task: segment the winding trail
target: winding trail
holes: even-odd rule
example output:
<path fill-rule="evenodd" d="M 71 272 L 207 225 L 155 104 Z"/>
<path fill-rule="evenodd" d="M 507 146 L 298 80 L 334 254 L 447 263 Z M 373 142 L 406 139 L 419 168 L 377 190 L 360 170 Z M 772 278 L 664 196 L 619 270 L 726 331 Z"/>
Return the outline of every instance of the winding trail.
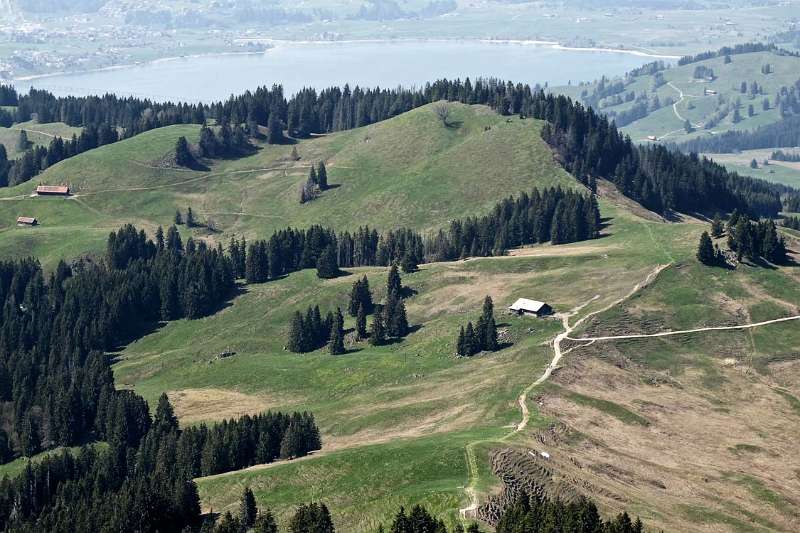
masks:
<path fill-rule="evenodd" d="M 459 512 L 462 519 L 472 518 L 479 505 L 477 494 L 478 472 L 477 457 L 475 451 L 477 445 L 492 442 L 504 442 L 526 428 L 530 419 L 530 414 L 527 404 L 527 398 L 532 390 L 549 379 L 562 357 L 574 349 L 562 350 L 561 344 L 575 328 L 591 317 L 604 312 L 625 301 L 653 281 L 658 274 L 670 265 L 660 265 L 650 272 L 644 280 L 638 283 L 625 295 L 602 308 L 587 314 L 570 326 L 570 318 L 576 315 L 584 308 L 598 299 L 599 295 L 595 296 L 566 313 L 558 315 L 561 319 L 564 330 L 555 337 L 553 341 L 554 357 L 539 378 L 526 387 L 518 398 L 522 419 L 511 431 L 499 439 L 487 439 L 470 442 L 465 447 L 469 481 L 464 490 L 470 503 L 467 507 L 461 508 Z"/>

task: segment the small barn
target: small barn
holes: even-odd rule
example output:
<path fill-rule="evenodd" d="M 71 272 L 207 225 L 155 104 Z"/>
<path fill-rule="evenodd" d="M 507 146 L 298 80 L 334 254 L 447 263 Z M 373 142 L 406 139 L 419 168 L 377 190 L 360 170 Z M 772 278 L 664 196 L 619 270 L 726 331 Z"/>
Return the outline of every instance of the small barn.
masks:
<path fill-rule="evenodd" d="M 70 187 L 67 185 L 39 185 L 36 189 L 36 195 L 53 196 L 66 196 L 70 195 Z"/>
<path fill-rule="evenodd" d="M 34 226 L 38 225 L 38 221 L 35 217 L 31 217 L 19 216 L 17 219 L 17 225 L 22 226 Z"/>
<path fill-rule="evenodd" d="M 522 315 L 534 316 L 541 317 L 549 315 L 553 313 L 552 307 L 546 303 L 539 301 L 525 298 L 521 298 L 516 301 L 508 308 L 511 312 L 521 316 Z"/>

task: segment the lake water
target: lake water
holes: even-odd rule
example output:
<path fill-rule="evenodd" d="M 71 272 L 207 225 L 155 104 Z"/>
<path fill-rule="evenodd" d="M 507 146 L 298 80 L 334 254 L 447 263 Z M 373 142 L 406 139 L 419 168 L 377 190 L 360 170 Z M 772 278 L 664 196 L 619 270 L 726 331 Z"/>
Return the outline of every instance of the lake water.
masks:
<path fill-rule="evenodd" d="M 385 87 L 420 85 L 438 78 L 493 77 L 534 84 L 564 85 L 570 82 L 594 80 L 603 75 L 611 76 L 622 74 L 653 59 L 624 52 L 569 50 L 541 44 L 474 41 L 405 41 L 399 42 L 299 43 L 280 44 L 260 54 L 242 54 L 193 56 L 106 70 L 50 76 L 16 82 L 17 88 L 25 90 L 31 86 L 49 90 L 58 95 L 83 95 L 110 92 L 162 100 L 213 101 L 263 85 L 282 84 L 288 94 L 306 86 L 321 88 L 348 83 L 352 86 Z"/>

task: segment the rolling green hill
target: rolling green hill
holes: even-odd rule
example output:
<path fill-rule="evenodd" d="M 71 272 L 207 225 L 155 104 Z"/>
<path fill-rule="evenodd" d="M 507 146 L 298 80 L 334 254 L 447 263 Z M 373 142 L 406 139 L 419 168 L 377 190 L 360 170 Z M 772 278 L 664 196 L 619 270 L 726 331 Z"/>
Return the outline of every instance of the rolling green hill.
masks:
<path fill-rule="evenodd" d="M 268 410 L 312 410 L 323 434 L 323 449 L 310 457 L 197 479 L 204 510 L 236 511 L 242 488 L 251 486 L 260 506 L 272 508 L 283 525 L 300 501 L 324 500 L 339 531 L 373 532 L 404 506 L 422 503 L 453 525 L 475 497 L 480 504 L 501 490 L 500 476 L 538 487 L 552 495 L 586 494 L 595 499 L 604 514 L 626 509 L 656 530 L 792 531 L 796 520 L 798 459 L 791 453 L 800 435 L 800 401 L 797 322 L 784 322 L 752 329 L 683 333 L 668 337 L 577 341 L 558 336 L 563 357 L 537 385 L 553 358 L 556 338 L 569 323 L 573 338 L 669 332 L 700 327 L 738 325 L 800 314 L 800 271 L 796 265 L 767 268 L 744 263 L 734 270 L 701 267 L 695 258 L 698 236 L 708 225 L 690 217 L 670 224 L 600 183 L 600 206 L 605 225 L 600 239 L 561 246 L 542 245 L 513 251 L 507 256 L 427 265 L 402 279 L 415 293 L 406 301 L 413 333 L 384 347 L 348 342 L 348 354 L 332 356 L 324 349 L 300 356 L 284 349 L 291 314 L 317 303 L 323 311 L 346 306 L 352 281 L 366 274 L 378 301 L 385 295 L 386 268 L 353 268 L 343 277 L 322 281 L 310 269 L 262 284 L 244 285 L 227 307 L 204 319 L 172 321 L 113 354 L 116 386 L 134 389 L 152 403 L 166 390 L 184 426 Z M 408 226 L 422 231 L 444 226 L 452 218 L 485 213 L 498 199 L 537 186 L 579 187 L 557 164 L 539 136 L 540 122 L 497 116 L 486 108 L 453 104 L 452 126 L 443 125 L 428 106 L 372 126 L 297 143 L 300 161 L 291 159 L 292 146 L 261 146 L 249 157 L 214 162 L 209 172 L 175 169 L 164 165 L 179 135 L 197 141 L 197 126 L 176 126 L 156 130 L 67 159 L 28 184 L 0 191 L 0 257 L 36 254 L 50 267 L 60 258 L 103 250 L 108 232 L 127 221 L 149 230 L 171 223 L 175 210 L 191 206 L 201 221 L 213 219 L 219 230 L 193 229 L 194 237 L 224 242 L 233 234 L 263 238 L 276 228 L 322 223 L 344 230 L 366 224 L 383 229 Z M 454 356 L 458 326 L 477 319 L 486 294 L 493 297 L 504 349 L 464 359 Z M 311 164 L 325 160 L 333 188 L 309 204 L 299 205 L 297 192 Z M 503 310 L 520 296 L 545 300 L 559 313 L 550 319 L 511 316 Z M 71 199 L 29 197 L 36 183 L 72 183 L 76 193 Z M 16 228 L 14 217 L 30 213 L 42 219 L 40 228 Z M 800 242 L 788 241 L 796 261 Z M 515 457 L 510 466 L 496 454 Z"/>
<path fill-rule="evenodd" d="M 651 108 L 645 117 L 625 125 L 621 129 L 637 142 L 648 142 L 648 137 L 655 136 L 659 141 L 679 143 L 696 137 L 721 133 L 732 129 L 749 130 L 780 120 L 780 114 L 775 105 L 775 94 L 783 87 L 791 87 L 800 77 L 800 58 L 768 52 L 757 52 L 731 56 L 731 63 L 726 64 L 724 58 L 720 57 L 667 69 L 655 75 L 646 74 L 625 78 L 624 91 L 618 95 L 624 101 L 626 93 L 633 93 L 651 103 L 657 95 L 662 106 L 658 109 Z M 594 104 L 598 111 L 617 115 L 630 109 L 637 103 L 632 101 L 615 103 L 616 96 L 609 96 Z M 562 87 L 552 89 L 579 99 L 590 98 L 599 85 L 595 83 L 582 86 Z M 714 126 L 707 127 L 712 117 L 737 99 L 741 101 L 740 113 L 742 120 L 734 124 L 732 110 Z M 740 86 L 743 81 L 750 86 L 754 81 L 763 89 L 763 93 L 755 96 L 740 93 Z M 713 69 L 714 79 L 695 79 L 694 74 L 697 66 Z M 768 98 L 771 104 L 769 111 L 762 108 L 763 99 Z M 684 128 L 687 119 L 695 130 L 688 134 Z M 770 73 L 764 74 L 761 68 L 768 64 L 772 67 Z M 754 116 L 748 116 L 748 106 L 753 104 Z M 706 90 L 717 93 L 706 95 Z M 660 75 L 662 82 L 655 81 Z"/>
<path fill-rule="evenodd" d="M 30 144 L 30 146 L 47 146 L 55 135 L 68 139 L 74 135 L 79 135 L 82 128 L 71 127 L 63 123 L 48 123 L 42 124 L 32 121 L 22 123 L 15 124 L 10 128 L 0 127 L 0 143 L 5 146 L 9 159 L 13 159 L 22 155 L 17 149 L 18 140 L 21 130 L 25 130 Z"/>
<path fill-rule="evenodd" d="M 200 131 L 198 126 L 174 126 L 155 130 L 60 162 L 29 183 L 0 191 L 0 252 L 15 249 L 37 254 L 46 263 L 102 247 L 109 230 L 130 220 L 149 230 L 172 223 L 175 211 L 191 207 L 201 221 L 213 220 L 217 233 L 197 229 L 196 235 L 226 242 L 231 234 L 262 238 L 279 228 L 320 223 L 342 230 L 365 225 L 392 230 L 400 225 L 424 231 L 444 226 L 453 218 L 487 212 L 497 201 L 509 195 L 551 185 L 576 187 L 575 181 L 554 163 L 551 152 L 538 135 L 542 125 L 533 120 L 504 119 L 484 107 L 453 104 L 450 125 L 441 124 L 429 105 L 372 126 L 303 141 L 296 145 L 301 160 L 291 160 L 292 146 L 261 145 L 255 153 L 238 159 L 214 162 L 209 172 L 166 167 L 162 160 L 171 154 L 179 135 L 196 142 Z M 333 188 L 309 204 L 299 205 L 299 190 L 312 164 L 325 160 Z M 38 183 L 70 183 L 76 194 L 71 200 L 29 198 Z M 42 225 L 37 228 L 16 228 L 13 223 L 19 215 L 39 216 Z M 84 231 L 70 231 L 79 225 Z"/>

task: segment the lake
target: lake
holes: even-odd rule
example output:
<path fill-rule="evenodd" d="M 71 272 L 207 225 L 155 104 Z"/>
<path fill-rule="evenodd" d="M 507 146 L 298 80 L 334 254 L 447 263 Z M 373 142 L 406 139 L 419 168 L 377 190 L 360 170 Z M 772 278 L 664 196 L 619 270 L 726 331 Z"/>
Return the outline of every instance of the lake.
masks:
<path fill-rule="evenodd" d="M 83 95 L 110 92 L 159 100 L 212 101 L 262 85 L 282 84 L 288 94 L 304 87 L 321 88 L 348 83 L 352 86 L 385 87 L 420 85 L 439 78 L 497 77 L 518 82 L 561 85 L 622 74 L 654 59 L 625 52 L 565 49 L 552 45 L 517 42 L 461 41 L 418 41 L 378 42 L 360 42 L 280 43 L 263 53 L 195 56 L 156 61 L 144 64 L 96 71 L 54 75 L 16 82 L 18 88 L 24 90 L 31 86 L 49 90 L 58 95 Z"/>

